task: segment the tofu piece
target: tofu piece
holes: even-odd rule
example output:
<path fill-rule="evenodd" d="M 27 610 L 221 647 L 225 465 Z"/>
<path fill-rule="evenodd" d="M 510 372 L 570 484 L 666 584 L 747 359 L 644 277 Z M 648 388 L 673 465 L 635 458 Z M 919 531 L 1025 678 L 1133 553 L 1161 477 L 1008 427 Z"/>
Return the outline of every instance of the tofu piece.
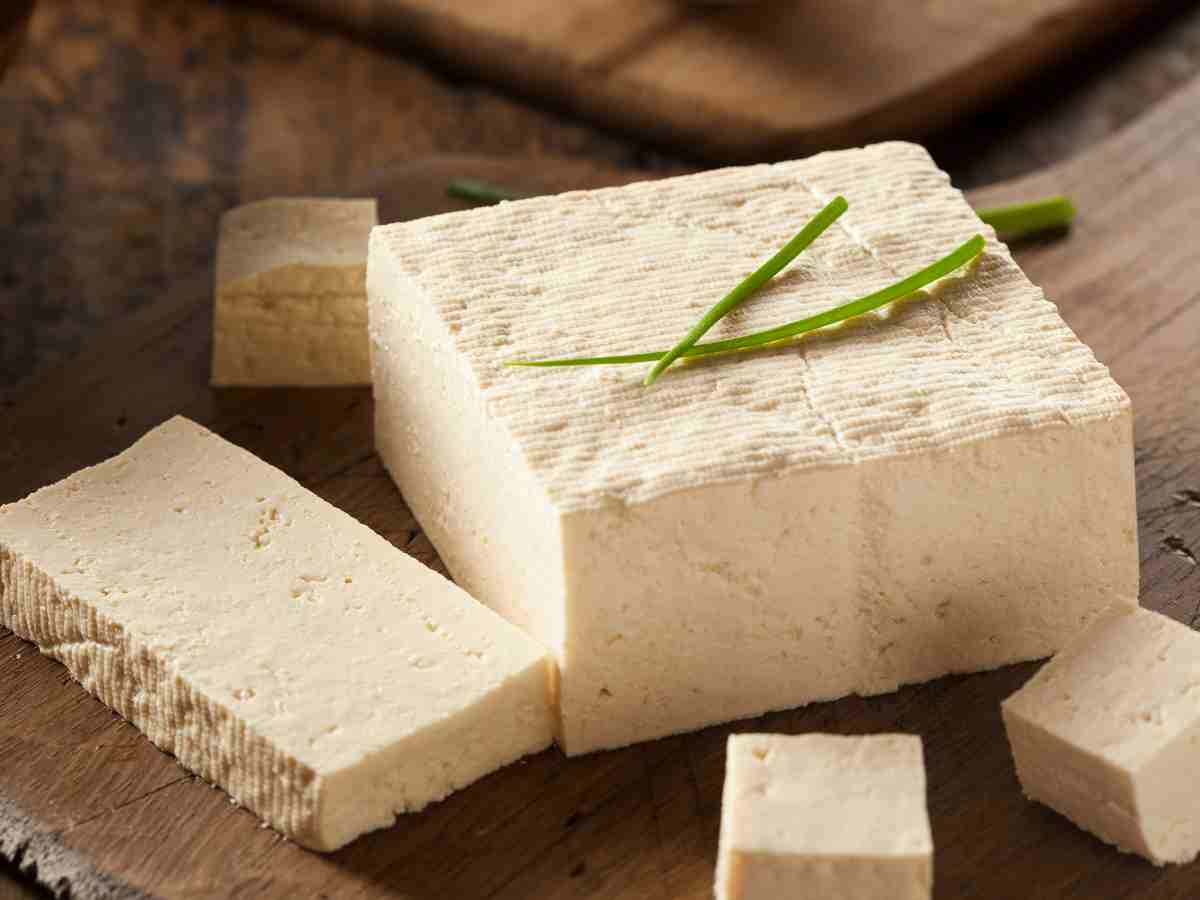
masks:
<path fill-rule="evenodd" d="M 894 734 L 872 736 L 737 734 L 728 739 L 715 893 L 717 900 L 929 900 L 933 881 L 933 844 L 927 810 L 922 747 L 920 737 Z"/>
<path fill-rule="evenodd" d="M 1200 635 L 1181 623 L 1149 610 L 1119 606 L 1107 612 L 1067 645 L 1020 690 L 1003 703 L 1003 717 L 1022 787 L 1028 797 L 1047 805 L 1105 841 L 1157 864 L 1191 862 L 1200 850 L 1200 786 L 1193 774 L 1200 751 Z"/>
<path fill-rule="evenodd" d="M 148 433 L 126 452 L 0 509 L 0 622 L 65 665 L 86 689 L 141 729 L 154 742 L 294 841 L 317 850 L 334 850 L 364 832 L 393 824 L 397 813 L 414 811 L 551 742 L 552 724 L 545 684 L 550 664 L 543 648 L 445 579 L 263 461 L 184 418 L 175 418 Z"/>
<path fill-rule="evenodd" d="M 378 223 L 375 199 L 277 198 L 236 207 L 222 217 L 217 255 L 211 382 L 216 386 L 322 386 L 370 384 L 370 367 L 366 323 L 365 271 L 369 232 Z"/>
<path fill-rule="evenodd" d="M 569 754 L 611 747 L 818 700 L 890 691 L 904 684 L 1053 654 L 1107 605 L 1135 595 L 1138 582 L 1131 412 L 1128 398 L 919 146 L 890 143 L 779 164 L 730 169 L 619 188 L 533 199 L 377 228 L 371 235 L 368 284 L 377 450 L 459 584 L 551 647 L 559 665 L 560 741 Z M 839 193 L 849 199 L 849 211 L 784 272 L 709 332 L 710 341 L 779 325 L 889 285 L 941 257 L 978 231 L 990 238 L 975 268 L 935 285 L 925 296 L 771 350 L 679 365 L 648 390 L 640 384 L 649 366 L 536 369 L 505 367 L 510 360 L 669 348 L 718 299 Z"/>

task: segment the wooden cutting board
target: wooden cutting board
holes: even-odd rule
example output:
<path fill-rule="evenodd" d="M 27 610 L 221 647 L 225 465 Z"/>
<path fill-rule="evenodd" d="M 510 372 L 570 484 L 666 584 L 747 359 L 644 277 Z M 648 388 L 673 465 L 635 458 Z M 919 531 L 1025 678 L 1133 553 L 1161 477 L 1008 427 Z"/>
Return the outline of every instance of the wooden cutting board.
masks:
<path fill-rule="evenodd" d="M 1020 795 L 997 706 L 1037 668 L 1033 664 L 936 681 L 872 699 L 849 698 L 568 761 L 556 749 L 500 771 L 427 810 L 326 857 L 297 848 L 185 771 L 72 682 L 62 667 L 0 629 L 0 852 L 74 898 L 114 897 L 563 898 L 709 898 L 716 849 L 725 737 L 734 730 L 921 733 L 926 743 L 939 898 L 1176 898 L 1200 895 L 1200 865 L 1160 869 L 1111 849 Z M 978 205 L 1066 190 L 1083 212 L 1070 237 L 1020 247 L 1020 260 L 1131 394 L 1137 415 L 1136 458 L 1144 604 L 1196 626 L 1200 615 L 1200 389 L 1200 244 L 1194 238 L 1200 210 L 1200 81 L 1110 141 L 1061 167 L 972 195 Z M 210 336 L 207 266 L 197 266 L 194 278 L 94 341 L 82 356 L 0 396 L 0 497 L 5 502 L 123 448 L 149 427 L 180 411 L 281 467 L 418 557 L 436 565 L 436 555 L 371 451 L 371 397 L 367 389 L 214 391 L 206 385 Z M 375 179 L 388 218 L 446 208 L 440 186 L 452 175 L 484 176 L 531 188 L 593 184 L 615 177 L 589 166 L 457 159 L 394 168 Z M 183 224 L 215 234 L 215 220 Z"/>
<path fill-rule="evenodd" d="M 541 98 L 622 131 L 672 145 L 687 155 L 725 161 L 774 159 L 889 137 L 920 137 L 1150 11 L 1157 4 L 1146 0 L 771 0 L 705 3 L 672 0 L 508 0 L 504 2 L 457 2 L 453 0 L 267 0 L 350 29 L 373 41 L 386 40 L 431 51 L 455 74 L 479 76 Z"/>

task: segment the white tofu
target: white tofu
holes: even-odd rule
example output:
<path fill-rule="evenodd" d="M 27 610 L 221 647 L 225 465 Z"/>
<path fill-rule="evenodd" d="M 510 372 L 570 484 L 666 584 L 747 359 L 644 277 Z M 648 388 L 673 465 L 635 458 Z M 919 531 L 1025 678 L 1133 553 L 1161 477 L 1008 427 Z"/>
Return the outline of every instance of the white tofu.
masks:
<path fill-rule="evenodd" d="M 320 850 L 336 849 L 363 832 L 392 824 L 397 813 L 417 810 L 517 758 L 548 746 L 553 732 L 545 685 L 550 662 L 533 640 L 354 519 L 329 505 L 281 472 L 186 419 L 175 418 L 147 434 L 128 451 L 0 509 L 0 622 L 62 662 L 83 686 L 142 730 L 152 741 L 298 843 Z"/>
<path fill-rule="evenodd" d="M 1200 784 L 1193 774 L 1200 754 L 1200 634 L 1165 616 L 1144 609 L 1115 608 L 1098 619 L 1041 669 L 1035 677 L 1003 704 L 1003 715 L 1019 778 L 1027 796 L 1056 810 L 1081 827 L 1125 851 L 1139 854 L 1156 864 L 1191 862 L 1200 850 Z"/>
<path fill-rule="evenodd" d="M 717 900 L 929 900 L 933 879 L 933 844 L 927 810 L 922 747 L 920 737 L 903 735 L 868 736 L 741 734 L 728 739 L 715 893 Z"/>
<path fill-rule="evenodd" d="M 364 279 L 369 232 L 378 223 L 375 200 L 279 198 L 249 204 L 230 210 L 222 217 L 217 256 L 211 383 L 218 386 L 321 386 L 370 384 L 370 371 Z"/>
<path fill-rule="evenodd" d="M 1135 596 L 1138 583 L 1131 416 L 1129 400 L 919 146 L 891 143 L 788 163 L 729 169 L 609 190 L 563 194 L 377 228 L 372 234 L 368 279 L 378 450 L 457 582 L 553 649 L 560 671 L 561 743 L 570 754 L 620 745 L 817 700 L 890 691 L 902 684 L 1047 656 L 1118 598 Z M 649 390 L 640 384 L 648 366 L 547 369 L 506 368 L 510 360 L 669 348 L 710 306 L 840 192 L 850 210 L 788 269 L 710 332 L 713 340 L 780 325 L 888 285 L 941 257 L 977 231 L 991 238 L 976 267 L 912 302 L 776 349 L 676 366 Z"/>

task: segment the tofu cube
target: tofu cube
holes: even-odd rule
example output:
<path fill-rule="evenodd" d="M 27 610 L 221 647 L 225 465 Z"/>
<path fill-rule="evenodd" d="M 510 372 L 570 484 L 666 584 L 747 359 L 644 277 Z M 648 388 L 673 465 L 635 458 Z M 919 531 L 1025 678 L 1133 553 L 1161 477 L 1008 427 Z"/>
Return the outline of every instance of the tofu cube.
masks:
<path fill-rule="evenodd" d="M 236 207 L 222 217 L 218 245 L 211 382 L 217 386 L 329 386 L 370 384 L 365 285 L 365 271 L 369 232 L 378 222 L 374 199 L 277 198 Z"/>
<path fill-rule="evenodd" d="M 377 228 L 371 235 L 368 287 L 378 453 L 458 583 L 551 648 L 559 668 L 560 740 L 568 754 L 612 747 L 813 701 L 891 691 L 903 684 L 1051 655 L 1110 603 L 1136 595 L 1138 581 L 1131 414 L 1128 398 L 920 146 L 890 143 L 773 165 L 734 168 L 618 188 L 532 199 Z M 847 197 L 850 210 L 788 268 L 709 332 L 714 340 L 776 326 L 883 288 L 940 258 L 978 231 L 989 237 L 979 262 L 911 300 L 773 349 L 678 365 L 647 390 L 645 365 L 540 369 L 506 367 L 511 361 L 669 348 L 719 298 L 774 252 L 837 193 Z"/>
<path fill-rule="evenodd" d="M 929 900 L 933 879 L 933 845 L 927 810 L 922 747 L 920 737 L 903 735 L 868 736 L 739 734 L 728 739 L 715 893 L 718 900 Z"/>
<path fill-rule="evenodd" d="M 393 824 L 398 813 L 416 811 L 525 754 L 544 749 L 552 739 L 546 652 L 531 638 L 467 596 L 464 592 L 273 467 L 188 420 L 176 417 L 147 434 L 126 452 L 0 509 L 0 622 L 63 663 L 80 684 L 143 731 L 149 739 L 297 843 L 318 850 L 334 850 L 363 832 Z"/>
<path fill-rule="evenodd" d="M 1003 703 L 1003 716 L 1019 778 L 1026 796 L 1047 805 L 1105 841 L 1157 864 L 1191 862 L 1200 850 L 1200 782 L 1193 775 L 1200 752 L 1200 634 L 1170 618 L 1148 610 L 1120 606 L 1106 613 L 1068 644 L 1021 689 Z"/>

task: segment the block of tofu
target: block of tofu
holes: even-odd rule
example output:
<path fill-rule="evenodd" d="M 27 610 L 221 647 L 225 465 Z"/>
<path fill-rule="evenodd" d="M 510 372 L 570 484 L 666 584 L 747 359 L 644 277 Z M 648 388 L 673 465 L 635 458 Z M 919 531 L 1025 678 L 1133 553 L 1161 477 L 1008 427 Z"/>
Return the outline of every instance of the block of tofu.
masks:
<path fill-rule="evenodd" d="M 1107 842 L 1159 864 L 1191 862 L 1200 850 L 1200 786 L 1194 774 L 1200 751 L 1200 634 L 1165 616 L 1145 609 L 1117 607 L 1101 616 L 1051 660 L 1023 688 L 1003 703 L 1003 716 L 1021 784 L 1027 796 L 1049 806 Z"/>
<path fill-rule="evenodd" d="M 0 614 L 3 624 L 62 662 L 80 683 L 188 767 L 216 784 L 285 835 L 312 849 L 334 850 L 363 832 L 392 824 L 397 813 L 417 810 L 511 761 L 548 746 L 553 731 L 546 687 L 550 659 L 536 642 L 438 575 L 268 464 L 186 419 L 175 418 L 153 430 L 124 453 L 0 509 Z"/>
<path fill-rule="evenodd" d="M 561 741 L 570 754 L 623 744 L 817 700 L 889 691 L 904 683 L 1047 656 L 1117 598 L 1135 596 L 1138 577 L 1130 403 L 1127 397 L 919 146 L 890 143 L 787 163 L 730 169 L 620 188 L 534 199 L 378 228 L 372 233 L 368 272 L 377 448 L 458 583 L 552 648 L 560 671 Z M 977 231 L 990 237 L 978 264 L 911 301 L 773 350 L 680 365 L 646 390 L 646 366 L 540 369 L 505 367 L 507 360 L 655 350 L 670 346 L 724 293 L 778 248 L 837 193 L 849 199 L 849 211 L 784 272 L 712 330 L 710 340 L 777 326 L 886 286 L 941 257 Z"/>
<path fill-rule="evenodd" d="M 926 806 L 926 789 L 921 738 L 897 734 L 872 736 L 737 734 L 728 739 L 715 893 L 717 900 L 929 900 L 933 879 L 933 844 Z"/>
<path fill-rule="evenodd" d="M 231 209 L 222 217 L 217 254 L 211 381 L 216 386 L 325 386 L 370 384 L 370 366 L 366 325 L 365 270 L 369 232 L 377 223 L 376 201 L 361 199 L 276 198 Z"/>

